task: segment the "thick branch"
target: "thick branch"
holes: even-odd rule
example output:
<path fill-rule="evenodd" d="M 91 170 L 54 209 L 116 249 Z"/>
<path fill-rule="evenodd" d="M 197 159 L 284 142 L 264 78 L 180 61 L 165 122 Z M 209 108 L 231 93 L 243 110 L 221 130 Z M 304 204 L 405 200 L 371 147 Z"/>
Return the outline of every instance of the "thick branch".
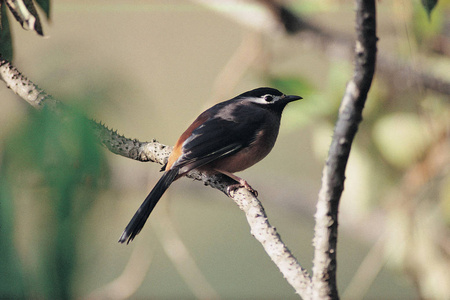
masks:
<path fill-rule="evenodd" d="M 313 272 L 313 299 L 338 299 L 338 294 L 336 284 L 336 253 L 338 218 L 338 208 L 341 195 L 344 187 L 345 171 L 352 143 L 359 124 L 362 119 L 362 112 L 375 70 L 376 56 L 376 19 L 375 0 L 357 0 L 356 17 L 356 28 L 357 38 L 355 52 L 355 68 L 353 77 L 348 84 L 340 107 L 339 114 L 325 167 L 323 171 L 322 184 L 317 205 L 314 245 L 315 249 Z"/>
<path fill-rule="evenodd" d="M 296 259 L 282 241 L 275 228 L 270 225 L 264 210 L 259 200 L 246 190 L 241 188 L 237 190 L 231 197 L 245 213 L 253 235 L 263 246 L 269 256 L 278 267 L 286 279 L 303 298 L 309 298 L 311 287 L 311 280 L 306 270 L 302 268 Z M 99 141 L 113 153 L 129 158 L 141 161 L 150 161 L 165 164 L 173 148 L 160 144 L 154 140 L 150 142 L 141 142 L 135 139 L 129 139 L 108 128 L 102 124 L 86 119 L 87 122 L 91 122 Z M 41 109 L 44 105 L 59 113 L 64 112 L 66 115 L 70 113 L 69 109 L 32 83 L 7 61 L 0 59 L 0 77 L 12 91 L 37 109 Z M 200 180 L 204 183 L 227 194 L 227 187 L 236 183 L 226 176 L 209 176 L 193 170 L 187 176 L 196 180 Z"/>
<path fill-rule="evenodd" d="M 162 165 L 166 164 L 168 157 L 172 151 L 172 147 L 160 143 L 155 140 L 148 142 L 141 142 L 136 139 L 130 139 L 121 135 L 116 131 L 110 129 L 101 123 L 90 120 L 93 126 L 95 134 L 97 135 L 99 142 L 112 152 L 112 153 L 143 162 L 147 162 L 149 161 L 158 163 Z"/>
<path fill-rule="evenodd" d="M 104 125 L 86 118 L 86 122 L 90 122 L 96 135 L 101 143 L 113 153 L 129 158 L 141 161 L 150 161 L 165 164 L 168 156 L 171 152 L 173 148 L 160 144 L 154 140 L 150 142 L 141 142 L 135 139 L 129 139 L 108 128 Z M 24 76 L 13 66 L 6 60 L 0 59 L 0 77 L 12 91 L 35 108 L 41 110 L 44 106 L 61 116 L 73 113 L 68 107 L 48 94 Z"/>
<path fill-rule="evenodd" d="M 61 109 L 62 104 L 58 101 L 54 99 L 44 91 L 32 82 L 25 77 L 14 67 L 7 61 L 0 57 L 0 77 L 12 91 L 35 108 L 40 109 L 45 105 L 52 108 L 54 110 Z"/>
<path fill-rule="evenodd" d="M 285 246 L 275 228 L 271 226 L 266 215 L 263 207 L 258 199 L 245 189 L 240 189 L 233 195 L 233 199 L 245 213 L 248 222 L 251 228 L 251 233 L 262 245 L 269 256 L 279 269 L 289 283 L 303 299 L 310 299 L 311 291 L 311 280 L 307 271 L 300 266 L 297 260 L 292 254 L 289 249 Z"/>

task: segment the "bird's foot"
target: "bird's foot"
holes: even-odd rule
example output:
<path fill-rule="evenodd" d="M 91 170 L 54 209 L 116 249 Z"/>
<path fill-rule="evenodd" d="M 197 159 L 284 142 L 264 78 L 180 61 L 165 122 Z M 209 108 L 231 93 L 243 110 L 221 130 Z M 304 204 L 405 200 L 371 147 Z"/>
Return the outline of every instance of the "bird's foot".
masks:
<path fill-rule="evenodd" d="M 242 188 L 242 187 L 246 189 L 256 197 L 258 196 L 258 192 L 249 185 L 247 181 L 243 180 L 242 179 L 239 183 L 231 185 L 227 187 L 227 192 L 228 196 L 232 197 L 237 189 Z"/>

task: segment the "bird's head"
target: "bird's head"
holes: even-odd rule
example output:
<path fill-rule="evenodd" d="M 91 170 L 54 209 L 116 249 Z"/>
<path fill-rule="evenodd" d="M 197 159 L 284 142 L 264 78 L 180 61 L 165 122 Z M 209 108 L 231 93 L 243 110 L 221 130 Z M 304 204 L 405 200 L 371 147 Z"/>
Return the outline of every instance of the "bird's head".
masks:
<path fill-rule="evenodd" d="M 236 98 L 256 104 L 260 106 L 268 106 L 266 107 L 278 110 L 282 110 L 290 102 L 302 99 L 302 97 L 294 95 L 286 95 L 276 89 L 267 87 L 262 87 L 260 88 L 254 89 L 244 93 L 236 97 Z"/>

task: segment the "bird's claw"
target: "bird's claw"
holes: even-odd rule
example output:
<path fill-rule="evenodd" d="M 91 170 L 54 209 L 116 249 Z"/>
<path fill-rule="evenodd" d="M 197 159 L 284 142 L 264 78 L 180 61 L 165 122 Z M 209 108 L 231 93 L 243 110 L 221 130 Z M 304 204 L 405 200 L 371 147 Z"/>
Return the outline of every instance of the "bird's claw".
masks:
<path fill-rule="evenodd" d="M 237 189 L 242 188 L 242 187 L 246 189 L 256 197 L 258 197 L 258 192 L 254 189 L 245 181 L 246 182 L 243 182 L 231 185 L 227 187 L 227 193 L 229 197 L 232 197 Z"/>

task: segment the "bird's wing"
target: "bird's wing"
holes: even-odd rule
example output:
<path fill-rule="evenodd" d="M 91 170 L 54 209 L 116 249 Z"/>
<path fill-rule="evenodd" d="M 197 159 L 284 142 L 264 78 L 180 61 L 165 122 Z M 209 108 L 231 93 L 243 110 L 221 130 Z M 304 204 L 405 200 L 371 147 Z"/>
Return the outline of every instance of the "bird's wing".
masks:
<path fill-rule="evenodd" d="M 208 120 L 193 130 L 191 134 L 182 145 L 182 154 L 175 163 L 174 166 L 181 168 L 180 173 L 184 173 L 213 161 L 217 159 L 229 156 L 237 152 L 251 144 L 255 139 L 258 132 L 263 121 L 264 115 L 255 115 L 247 117 L 245 122 L 239 123 L 219 117 L 214 117 Z"/>

